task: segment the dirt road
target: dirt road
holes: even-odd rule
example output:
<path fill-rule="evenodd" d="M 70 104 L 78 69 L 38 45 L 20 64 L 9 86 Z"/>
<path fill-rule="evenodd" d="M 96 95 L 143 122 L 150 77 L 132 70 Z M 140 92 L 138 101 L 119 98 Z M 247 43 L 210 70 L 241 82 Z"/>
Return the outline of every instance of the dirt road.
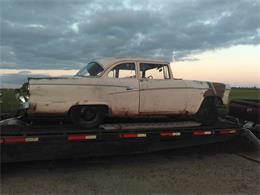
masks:
<path fill-rule="evenodd" d="M 221 144 L 214 144 L 192 148 L 172 150 L 164 152 L 141 155 L 135 155 L 97 158 L 51 161 L 16 163 L 2 166 L 1 194 L 175 194 L 232 194 L 260 194 L 260 185 L 259 180 L 260 166 L 257 162 L 250 161 L 237 155 L 226 152 Z"/>

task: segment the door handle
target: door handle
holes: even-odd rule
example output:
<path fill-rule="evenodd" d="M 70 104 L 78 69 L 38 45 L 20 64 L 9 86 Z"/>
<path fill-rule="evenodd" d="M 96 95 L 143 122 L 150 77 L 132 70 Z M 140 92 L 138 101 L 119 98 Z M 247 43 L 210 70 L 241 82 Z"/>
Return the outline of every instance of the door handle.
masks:
<path fill-rule="evenodd" d="M 128 86 L 127 85 L 126 90 L 133 90 L 134 88 L 130 86 Z"/>

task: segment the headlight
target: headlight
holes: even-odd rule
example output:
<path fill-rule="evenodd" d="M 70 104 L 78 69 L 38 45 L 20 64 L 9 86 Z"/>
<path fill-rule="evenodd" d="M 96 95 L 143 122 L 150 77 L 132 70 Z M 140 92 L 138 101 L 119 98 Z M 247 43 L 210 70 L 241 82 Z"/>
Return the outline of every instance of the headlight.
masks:
<path fill-rule="evenodd" d="M 24 102 L 25 104 L 26 100 L 24 96 L 20 96 L 19 99 L 23 104 Z"/>

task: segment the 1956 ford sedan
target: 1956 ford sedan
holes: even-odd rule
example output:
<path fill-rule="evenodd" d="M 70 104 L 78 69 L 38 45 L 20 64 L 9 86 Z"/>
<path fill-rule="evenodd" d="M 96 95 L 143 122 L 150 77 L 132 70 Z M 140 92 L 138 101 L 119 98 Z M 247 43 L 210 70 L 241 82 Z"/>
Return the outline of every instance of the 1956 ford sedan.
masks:
<path fill-rule="evenodd" d="M 28 91 L 29 99 L 23 104 L 27 106 L 27 115 L 67 115 L 74 124 L 82 128 L 92 128 L 98 126 L 107 117 L 127 117 L 138 116 L 161 115 L 192 115 L 195 119 L 207 124 L 214 123 L 217 117 L 217 104 L 227 104 L 230 90 L 230 86 L 220 83 L 216 83 L 175 79 L 173 76 L 169 62 L 162 61 L 151 59 L 117 58 L 110 58 L 94 61 L 89 63 L 74 76 L 67 78 L 29 78 L 28 85 Z"/>

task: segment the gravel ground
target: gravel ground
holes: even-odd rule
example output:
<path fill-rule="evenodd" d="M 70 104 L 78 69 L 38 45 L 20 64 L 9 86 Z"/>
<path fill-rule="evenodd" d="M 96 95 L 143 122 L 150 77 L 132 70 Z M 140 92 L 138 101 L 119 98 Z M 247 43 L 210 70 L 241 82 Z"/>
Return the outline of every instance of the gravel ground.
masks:
<path fill-rule="evenodd" d="M 260 194 L 260 189 L 259 176 L 260 166 L 257 162 L 251 161 L 232 153 L 224 152 L 218 144 L 199 146 L 199 147 L 174 150 L 149 154 L 144 154 L 124 156 L 96 158 L 92 158 L 73 160 L 64 160 L 33 162 L 17 163 L 2 165 L 1 176 L 1 194 Z"/>

